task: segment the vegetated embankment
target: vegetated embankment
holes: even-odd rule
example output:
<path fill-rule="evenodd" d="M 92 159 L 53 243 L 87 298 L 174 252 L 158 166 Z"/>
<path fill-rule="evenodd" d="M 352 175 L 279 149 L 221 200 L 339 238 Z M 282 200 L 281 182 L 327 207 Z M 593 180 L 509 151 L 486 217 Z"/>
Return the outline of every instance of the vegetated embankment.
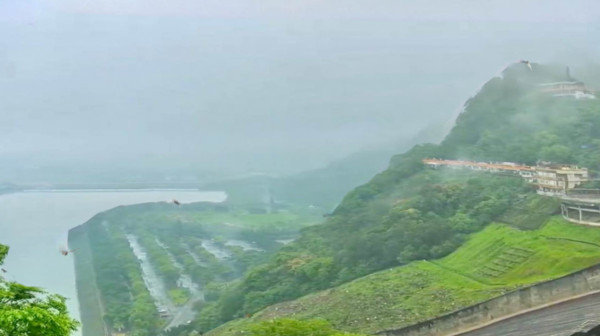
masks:
<path fill-rule="evenodd" d="M 596 265 L 580 271 L 563 277 L 516 290 L 501 296 L 451 313 L 438 318 L 400 329 L 383 331 L 378 335 L 395 336 L 436 336 L 459 335 L 480 326 L 485 326 L 491 322 L 503 320 L 536 307 L 540 308 L 582 295 L 594 293 L 600 290 L 600 265 Z M 548 323 L 560 323 L 558 321 Z"/>
<path fill-rule="evenodd" d="M 91 249 L 85 225 L 81 225 L 69 230 L 68 241 L 69 247 L 77 251 L 73 255 L 75 267 L 77 293 L 79 302 L 82 333 L 85 335 L 108 335 L 103 319 L 102 304 L 99 291 L 97 287 L 95 271 L 93 266 Z"/>
<path fill-rule="evenodd" d="M 536 230 L 522 231 L 503 224 L 492 224 L 480 232 L 473 234 L 465 244 L 451 255 L 441 259 L 429 261 L 421 261 L 375 273 L 340 286 L 308 295 L 299 299 L 270 306 L 250 318 L 240 319 L 218 328 L 208 334 L 222 336 L 236 335 L 242 331 L 247 331 L 250 325 L 259 321 L 282 317 L 301 319 L 323 318 L 339 329 L 352 332 L 393 334 L 419 330 L 424 335 L 435 335 L 438 317 L 443 321 L 455 321 L 458 316 L 466 320 L 455 328 L 448 322 L 439 327 L 439 331 L 451 333 L 490 321 L 488 316 L 473 314 L 467 316 L 468 309 L 503 298 L 505 293 L 521 293 L 532 285 L 550 279 L 558 279 L 600 263 L 600 247 L 589 243 L 600 239 L 600 229 L 573 225 L 557 217 L 553 217 L 544 226 Z M 517 311 L 553 301 L 558 294 L 545 294 L 536 300 L 527 301 L 526 294 L 511 294 L 516 296 L 525 295 Z M 500 312 L 491 313 L 496 319 L 514 312 L 509 311 L 504 314 Z M 578 295 L 567 291 L 565 295 Z M 452 315 L 456 312 L 464 312 L 460 315 Z M 514 292 L 518 287 L 524 289 Z M 501 306 L 507 301 L 500 301 Z"/>

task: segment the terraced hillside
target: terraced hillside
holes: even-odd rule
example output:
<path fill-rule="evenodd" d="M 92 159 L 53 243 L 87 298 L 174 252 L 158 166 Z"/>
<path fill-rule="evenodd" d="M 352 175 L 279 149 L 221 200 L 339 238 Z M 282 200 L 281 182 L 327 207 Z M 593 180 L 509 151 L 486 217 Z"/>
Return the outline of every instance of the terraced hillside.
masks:
<path fill-rule="evenodd" d="M 574 225 L 556 217 L 539 229 L 534 231 L 519 231 L 504 225 L 496 224 L 488 226 L 484 231 L 478 233 L 457 251 L 439 262 L 443 266 L 462 273 L 477 280 L 491 285 L 498 284 L 504 286 L 517 286 L 554 278 L 594 264 L 598 261 L 596 252 L 600 245 L 600 229 Z"/>
<path fill-rule="evenodd" d="M 433 261 L 420 261 L 375 273 L 334 288 L 308 295 L 299 299 L 270 306 L 251 317 L 230 322 L 210 332 L 212 336 L 241 335 L 249 325 L 259 321 L 282 317 L 301 319 L 322 318 L 328 320 L 336 328 L 354 332 L 369 333 L 411 325 L 502 294 L 518 287 L 553 278 L 557 278 L 600 262 L 600 229 L 573 225 L 556 216 L 540 228 L 532 231 L 523 231 L 504 224 L 495 223 L 472 235 L 462 247 L 447 257 Z"/>

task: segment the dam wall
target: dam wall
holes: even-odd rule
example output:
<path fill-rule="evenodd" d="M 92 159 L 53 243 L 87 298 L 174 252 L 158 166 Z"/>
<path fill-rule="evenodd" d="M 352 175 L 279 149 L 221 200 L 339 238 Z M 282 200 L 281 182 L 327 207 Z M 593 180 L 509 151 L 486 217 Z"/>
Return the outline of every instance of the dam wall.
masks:
<path fill-rule="evenodd" d="M 395 336 L 442 336 L 459 335 L 467 331 L 483 326 L 529 311 L 563 301 L 595 292 L 600 290 L 600 263 L 582 270 L 562 277 L 521 288 L 507 293 L 501 296 L 417 324 L 398 329 L 379 331 L 376 335 Z"/>
<path fill-rule="evenodd" d="M 85 223 L 69 230 L 68 239 L 69 247 L 77 251 L 73 255 L 75 267 L 76 285 L 80 311 L 80 317 L 82 325 L 80 327 L 83 336 L 108 336 L 109 334 L 104 322 L 102 304 L 96 281 L 96 276 L 93 264 L 93 257 Z"/>

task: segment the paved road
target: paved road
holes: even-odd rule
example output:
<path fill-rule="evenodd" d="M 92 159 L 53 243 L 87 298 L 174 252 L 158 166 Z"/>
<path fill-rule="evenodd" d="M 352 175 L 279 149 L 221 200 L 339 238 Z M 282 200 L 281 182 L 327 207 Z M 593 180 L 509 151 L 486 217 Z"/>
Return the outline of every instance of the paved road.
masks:
<path fill-rule="evenodd" d="M 150 294 L 153 298 L 156 306 L 158 310 L 165 310 L 170 313 L 174 312 L 176 308 L 169 298 L 164 284 L 161 278 L 157 274 L 153 266 L 148 259 L 145 251 L 138 241 L 138 238 L 134 235 L 130 234 L 126 234 L 126 237 L 131 247 L 134 254 L 140 262 L 140 266 L 142 271 L 142 276 L 146 286 Z"/>
<path fill-rule="evenodd" d="M 531 312 L 502 321 L 478 330 L 461 334 L 460 336 L 565 336 L 569 336 L 578 331 L 586 331 L 597 325 L 600 325 L 600 293 L 567 302 L 565 302 L 540 310 Z"/>
<path fill-rule="evenodd" d="M 165 330 L 181 325 L 185 324 L 189 321 L 193 320 L 196 316 L 196 312 L 194 309 L 194 303 L 199 300 L 203 300 L 203 293 L 198 293 L 194 296 L 183 306 L 179 308 L 169 323 L 165 328 Z"/>
<path fill-rule="evenodd" d="M 189 275 L 184 273 L 185 269 L 175 258 L 169 251 L 168 247 L 157 238 L 156 239 L 157 244 L 163 248 L 165 253 L 169 258 L 172 263 L 180 272 L 180 277 L 178 280 L 178 287 L 187 288 L 190 292 L 191 296 L 187 303 L 183 306 L 174 308 L 170 313 L 174 313 L 173 317 L 164 329 L 165 330 L 184 324 L 194 319 L 196 312 L 194 309 L 194 305 L 197 301 L 204 300 L 204 294 L 201 290 L 198 285 L 194 283 Z"/>

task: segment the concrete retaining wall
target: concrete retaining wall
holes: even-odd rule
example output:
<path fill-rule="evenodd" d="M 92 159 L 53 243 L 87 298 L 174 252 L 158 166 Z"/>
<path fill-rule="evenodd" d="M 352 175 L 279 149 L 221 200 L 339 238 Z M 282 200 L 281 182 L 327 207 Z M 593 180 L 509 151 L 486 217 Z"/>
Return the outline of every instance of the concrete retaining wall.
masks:
<path fill-rule="evenodd" d="M 459 334 L 464 331 L 502 319 L 518 313 L 574 297 L 600 290 L 600 264 L 557 279 L 536 284 L 513 291 L 501 296 L 442 316 L 437 318 L 399 329 L 382 331 L 376 334 L 390 336 L 442 336 Z"/>

